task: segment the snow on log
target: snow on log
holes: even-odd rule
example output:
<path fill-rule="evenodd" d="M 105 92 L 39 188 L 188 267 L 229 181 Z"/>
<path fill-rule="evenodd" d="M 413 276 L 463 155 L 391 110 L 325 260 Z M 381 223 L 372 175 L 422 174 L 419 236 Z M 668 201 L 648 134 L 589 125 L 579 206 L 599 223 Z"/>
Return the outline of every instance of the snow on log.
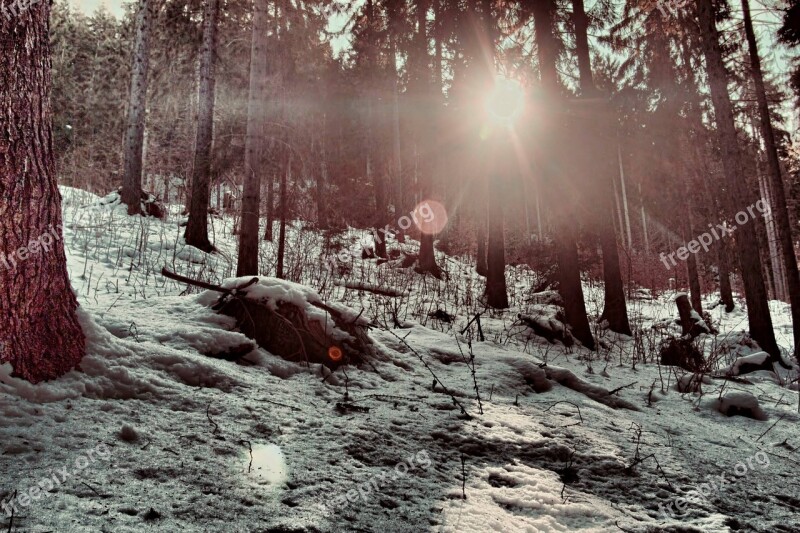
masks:
<path fill-rule="evenodd" d="M 708 326 L 700 315 L 693 309 L 686 293 L 679 293 L 675 299 L 676 304 L 678 308 L 681 326 L 683 335 L 689 335 L 692 339 L 704 333 L 708 334 L 710 331 Z"/>
<path fill-rule="evenodd" d="M 230 291 L 217 300 L 213 307 L 217 311 L 235 318 L 241 331 L 271 353 L 293 361 L 323 364 L 332 368 L 345 364 L 360 364 L 376 354 L 373 344 L 367 333 L 369 322 L 357 313 L 343 305 L 331 303 L 326 304 L 316 292 L 306 286 L 275 278 L 259 278 L 258 282 L 241 289 L 237 289 L 251 278 L 234 278 L 223 283 L 222 288 Z"/>
<path fill-rule="evenodd" d="M 741 391 L 728 391 L 722 397 L 715 401 L 715 407 L 721 413 L 727 416 L 743 416 L 762 421 L 767 420 L 768 417 L 760 407 L 758 399 L 753 395 L 747 392 Z"/>
<path fill-rule="evenodd" d="M 747 374 L 758 371 L 764 370 L 774 372 L 776 371 L 774 364 L 770 361 L 770 357 L 768 353 L 763 351 L 759 351 L 746 356 L 743 356 L 736 359 L 733 364 L 719 371 L 718 375 L 727 376 L 738 376 Z"/>
<path fill-rule="evenodd" d="M 537 335 L 544 338 L 551 343 L 559 341 L 565 346 L 570 347 L 574 345 L 575 341 L 569 329 L 566 325 L 560 318 L 560 314 L 558 308 L 552 305 L 533 305 L 533 311 L 537 314 L 518 315 L 518 319 L 527 326 Z"/>
<path fill-rule="evenodd" d="M 563 386 L 583 394 L 600 403 L 614 409 L 622 408 L 635 411 L 640 411 L 637 407 L 631 403 L 610 393 L 609 391 L 605 389 L 582 380 L 569 370 L 564 368 L 549 366 L 545 366 L 543 369 L 547 378 L 556 382 Z"/>
<path fill-rule="evenodd" d="M 342 304 L 327 303 L 311 288 L 292 282 L 275 278 L 242 277 L 227 280 L 220 286 L 194 280 L 173 273 L 164 268 L 161 273 L 166 277 L 221 293 L 221 297 L 214 299 L 209 292 L 201 296 L 199 300 L 216 311 L 235 318 L 240 331 L 263 348 L 287 360 L 323 364 L 331 368 L 346 364 L 359 364 L 378 355 L 368 334 L 369 322 L 359 314 Z"/>

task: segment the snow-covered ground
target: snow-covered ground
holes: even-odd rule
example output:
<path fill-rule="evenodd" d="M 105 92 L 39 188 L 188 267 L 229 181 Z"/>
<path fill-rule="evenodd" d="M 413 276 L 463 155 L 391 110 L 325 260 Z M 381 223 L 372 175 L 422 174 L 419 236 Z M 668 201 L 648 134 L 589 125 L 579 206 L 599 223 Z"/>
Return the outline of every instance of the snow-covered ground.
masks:
<path fill-rule="evenodd" d="M 8 364 L 0 366 L 0 505 L 16 496 L 13 520 L 3 510 L 0 527 L 22 532 L 69 531 L 325 532 L 798 531 L 800 527 L 798 396 L 795 374 L 748 374 L 750 384 L 707 378 L 698 392 L 678 393 L 683 371 L 657 364 L 657 345 L 664 334 L 676 332 L 674 294 L 630 301 L 631 321 L 642 332 L 631 339 L 602 333 L 602 350 L 567 349 L 534 336 L 516 317 L 547 308 L 529 297 L 537 276 L 523 267 L 508 269 L 512 309 L 481 316 L 486 342 L 478 342 L 476 324 L 461 332 L 481 306 L 482 281 L 463 260 L 439 257 L 449 277 L 442 283 L 398 266 L 355 258 L 347 267 L 346 281 L 394 287 L 409 293 L 400 299 L 343 289 L 325 268 L 324 237 L 295 225 L 289 233 L 288 273 L 330 301 L 344 303 L 377 325 L 370 333 L 381 355 L 372 366 L 335 371 L 290 362 L 258 349 L 236 364 L 207 356 L 246 341 L 231 319 L 208 309 L 215 296 L 162 278 L 161 267 L 198 279 L 219 283 L 234 273 L 235 243 L 232 218 L 214 219 L 214 239 L 221 252 L 209 256 L 183 244 L 176 210 L 167 222 L 126 216 L 123 209 L 84 192 L 63 188 L 66 242 L 72 284 L 79 296 L 88 352 L 78 369 L 53 382 L 34 386 L 13 377 Z M 705 338 L 705 351 L 725 366 L 752 351 L 739 342 L 747 317 L 740 308 L 728 315 L 719 306 L 710 311 L 721 333 Z M 787 305 L 771 303 L 779 343 L 790 349 L 791 325 Z M 720 414 L 728 402 L 746 408 L 755 398 L 765 420 Z M 544 361 L 548 370 L 607 401 L 601 403 L 544 377 Z M 589 312 L 598 314 L 603 292 L 586 282 Z M 262 265 L 274 265 L 272 244 L 263 243 Z M 454 323 L 429 317 L 437 309 L 456 316 Z M 363 233 L 350 231 L 345 244 L 364 239 Z"/>

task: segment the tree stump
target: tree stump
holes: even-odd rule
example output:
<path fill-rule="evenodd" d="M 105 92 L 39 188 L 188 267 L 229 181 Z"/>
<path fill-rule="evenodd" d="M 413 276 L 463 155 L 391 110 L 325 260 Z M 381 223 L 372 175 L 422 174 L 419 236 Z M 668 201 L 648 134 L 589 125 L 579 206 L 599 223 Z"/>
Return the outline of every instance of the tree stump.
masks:
<path fill-rule="evenodd" d="M 705 333 L 710 333 L 710 329 L 701 316 L 692 308 L 688 295 L 684 293 L 679 293 L 675 300 L 678 309 L 680 320 L 680 324 L 682 328 L 682 335 L 688 335 L 693 339 L 699 335 Z"/>

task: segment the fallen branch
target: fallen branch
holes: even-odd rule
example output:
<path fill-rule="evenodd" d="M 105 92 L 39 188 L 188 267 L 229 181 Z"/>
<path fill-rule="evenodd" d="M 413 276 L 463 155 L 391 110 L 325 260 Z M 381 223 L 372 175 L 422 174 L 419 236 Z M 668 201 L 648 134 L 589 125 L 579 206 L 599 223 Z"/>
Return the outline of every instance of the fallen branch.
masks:
<path fill-rule="evenodd" d="M 420 354 L 415 350 L 402 338 L 389 329 L 385 330 L 403 343 L 422 363 L 432 376 L 434 379 L 434 386 L 438 383 L 451 398 L 453 402 L 453 404 L 460 408 L 463 415 L 469 419 L 473 418 L 467 411 L 465 407 L 457 399 L 453 393 L 449 391 L 443 383 L 435 374 L 431 368 Z"/>
<path fill-rule="evenodd" d="M 622 408 L 634 411 L 639 411 L 638 407 L 627 401 L 618 397 L 612 396 L 610 392 L 603 388 L 589 383 L 579 378 L 572 372 L 563 368 L 549 366 L 545 366 L 543 369 L 547 378 L 555 381 L 561 385 L 583 394 L 599 403 L 615 409 Z"/>
<path fill-rule="evenodd" d="M 582 415 L 581 414 L 580 407 L 576 404 L 572 402 L 568 401 L 557 401 L 551 405 L 546 409 L 542 412 L 547 412 L 551 409 L 557 405 L 562 403 L 567 404 L 574 406 L 577 410 L 579 417 L 581 423 L 583 423 Z"/>
<path fill-rule="evenodd" d="M 190 285 L 225 294 L 231 294 L 235 291 L 244 289 L 258 283 L 259 279 L 256 276 L 246 283 L 234 289 L 227 289 L 220 286 L 196 280 L 171 272 L 165 267 L 163 267 L 161 272 L 164 277 Z"/>
<path fill-rule="evenodd" d="M 335 285 L 343 287 L 347 289 L 356 290 L 389 297 L 402 297 L 407 294 L 397 290 L 364 283 L 358 283 L 344 282 L 336 281 Z"/>
<path fill-rule="evenodd" d="M 613 395 L 620 391 L 624 389 L 632 386 L 638 383 L 639 382 L 634 382 L 620 387 L 619 387 L 610 391 L 609 390 L 609 395 Z"/>

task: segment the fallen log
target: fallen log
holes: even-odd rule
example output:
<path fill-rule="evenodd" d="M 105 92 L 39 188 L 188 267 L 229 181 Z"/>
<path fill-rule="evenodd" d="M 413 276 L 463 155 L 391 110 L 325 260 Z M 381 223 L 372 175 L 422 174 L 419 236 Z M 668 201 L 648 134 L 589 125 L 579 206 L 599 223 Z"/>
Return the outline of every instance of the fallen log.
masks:
<path fill-rule="evenodd" d="M 688 295 L 684 293 L 679 293 L 675 299 L 675 302 L 678 308 L 680 324 L 682 328 L 682 335 L 688 335 L 693 339 L 703 333 L 707 334 L 710 333 L 710 329 L 701 316 L 692 307 Z"/>
<path fill-rule="evenodd" d="M 560 342 L 566 347 L 570 347 L 574 345 L 574 339 L 568 327 L 562 321 L 558 320 L 558 314 L 554 307 L 549 313 L 546 308 L 542 310 L 536 315 L 528 315 L 518 314 L 518 319 L 529 328 L 532 330 L 535 335 L 545 338 L 550 343 Z M 538 306 L 537 307 L 545 308 L 548 306 Z"/>
<path fill-rule="evenodd" d="M 323 364 L 333 369 L 346 364 L 361 364 L 378 355 L 367 332 L 369 327 L 368 321 L 349 308 L 336 304 L 324 303 L 316 292 L 305 286 L 274 278 L 241 278 L 228 280 L 220 286 L 187 278 L 171 272 L 165 268 L 161 271 L 165 277 L 220 293 L 220 297 L 211 303 L 211 309 L 234 318 L 241 332 L 258 343 L 263 348 L 276 355 L 292 361 Z"/>
<path fill-rule="evenodd" d="M 616 389 L 611 392 L 601 387 L 594 385 L 583 380 L 567 369 L 556 367 L 544 366 L 543 369 L 547 378 L 575 391 L 583 394 L 595 401 L 614 409 L 622 408 L 634 411 L 639 411 L 638 407 L 631 403 L 612 394 L 622 389 Z"/>

